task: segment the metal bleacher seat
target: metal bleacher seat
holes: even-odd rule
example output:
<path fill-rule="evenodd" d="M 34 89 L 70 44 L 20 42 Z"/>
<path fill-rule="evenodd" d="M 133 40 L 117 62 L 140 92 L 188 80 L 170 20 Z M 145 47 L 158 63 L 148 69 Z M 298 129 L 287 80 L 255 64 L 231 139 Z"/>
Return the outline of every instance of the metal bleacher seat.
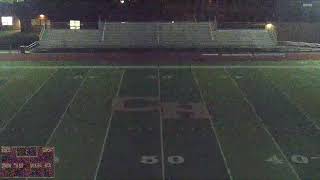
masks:
<path fill-rule="evenodd" d="M 271 37 L 268 31 L 260 29 L 260 30 L 245 29 L 241 30 L 238 29 L 234 30 L 218 30 L 214 32 L 214 36 L 216 37 L 215 42 L 216 40 L 217 44 L 223 47 L 228 47 L 247 48 L 269 48 L 273 47 L 277 44 L 276 43 Z"/>
<path fill-rule="evenodd" d="M 40 48 L 89 48 L 93 46 L 91 45 L 99 45 L 100 32 L 97 30 L 75 30 L 55 29 L 48 29 L 44 34 L 41 40 L 40 41 Z"/>
<path fill-rule="evenodd" d="M 107 23 L 105 24 L 104 41 L 103 45 L 107 47 L 126 48 L 133 48 L 131 47 L 140 48 L 151 48 L 156 47 L 157 41 L 157 28 L 156 24 L 152 23 Z"/>
<path fill-rule="evenodd" d="M 160 45 L 161 47 L 170 48 L 198 48 L 212 45 L 214 43 L 211 38 L 209 28 L 209 23 L 205 22 L 203 23 L 199 23 L 185 22 L 183 23 L 161 23 L 159 26 Z"/>
<path fill-rule="evenodd" d="M 70 48 L 152 48 L 173 48 L 177 49 L 190 48 L 271 48 L 276 46 L 276 40 L 267 30 L 261 29 L 239 29 L 217 30 L 212 29 L 209 22 L 187 22 L 165 23 L 127 23 L 111 22 L 109 23 L 105 23 L 98 29 L 70 30 L 64 29 L 48 29 L 44 32 L 43 37 L 40 41 L 39 49 Z"/>

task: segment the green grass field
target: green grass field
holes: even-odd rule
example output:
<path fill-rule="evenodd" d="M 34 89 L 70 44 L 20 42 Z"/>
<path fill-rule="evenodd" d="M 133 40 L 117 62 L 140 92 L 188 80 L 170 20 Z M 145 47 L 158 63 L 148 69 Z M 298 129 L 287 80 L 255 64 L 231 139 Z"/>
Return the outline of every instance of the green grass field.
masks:
<path fill-rule="evenodd" d="M 55 180 L 82 180 L 96 179 L 124 180 L 128 179 L 151 180 L 210 180 L 214 179 L 255 180 L 313 180 L 320 179 L 320 95 L 320 63 L 315 61 L 295 61 L 291 62 L 257 62 L 212 66 L 97 66 L 82 64 L 75 62 L 0 62 L 0 146 L 41 146 L 56 147 Z"/>

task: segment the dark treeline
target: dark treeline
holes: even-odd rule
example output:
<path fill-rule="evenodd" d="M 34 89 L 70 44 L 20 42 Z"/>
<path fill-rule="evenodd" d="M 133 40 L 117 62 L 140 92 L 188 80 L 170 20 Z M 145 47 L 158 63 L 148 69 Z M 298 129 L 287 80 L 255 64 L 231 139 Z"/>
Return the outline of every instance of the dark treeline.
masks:
<path fill-rule="evenodd" d="M 57 21 L 66 21 L 72 19 L 79 19 L 85 21 L 92 21 L 96 22 L 100 16 L 101 19 L 112 18 L 120 20 L 122 17 L 124 21 L 128 17 L 134 17 L 138 20 L 145 18 L 149 18 L 151 19 L 161 15 L 161 2 L 152 2 L 145 0 L 130 0 L 130 3 L 126 2 L 122 5 L 119 0 L 26 0 L 23 2 L 19 2 L 14 4 L 14 10 L 16 15 L 20 18 L 23 30 L 27 31 L 31 28 L 29 24 L 31 19 L 34 18 L 40 14 L 45 14 L 50 20 Z"/>
<path fill-rule="evenodd" d="M 45 14 L 51 21 L 67 21 L 71 19 L 78 19 L 89 22 L 96 22 L 98 19 L 110 21 L 178 21 L 195 21 L 193 20 L 202 21 L 212 19 L 217 15 L 220 22 L 236 21 L 245 22 L 255 22 L 280 20 L 285 21 L 313 21 L 320 20 L 320 8 L 317 4 L 312 8 L 303 8 L 302 1 L 277 0 L 123 0 L 125 1 L 122 5 L 119 0 L 26 0 L 23 2 L 13 4 L 16 15 L 20 18 L 23 30 L 27 30 L 31 29 L 30 20 L 41 14 Z"/>

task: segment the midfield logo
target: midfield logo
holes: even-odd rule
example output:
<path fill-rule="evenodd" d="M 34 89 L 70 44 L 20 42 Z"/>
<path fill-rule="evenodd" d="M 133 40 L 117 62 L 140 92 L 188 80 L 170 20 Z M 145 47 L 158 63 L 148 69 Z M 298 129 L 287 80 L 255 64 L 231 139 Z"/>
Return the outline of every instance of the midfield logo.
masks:
<path fill-rule="evenodd" d="M 161 114 L 163 119 L 177 119 L 181 118 L 200 119 L 209 119 L 209 113 L 207 110 L 206 106 L 199 102 L 190 102 L 186 103 L 174 102 L 159 102 L 159 99 L 154 97 L 121 97 L 113 100 L 113 105 L 114 111 L 129 112 L 140 112 L 153 111 L 157 111 L 161 110 Z"/>

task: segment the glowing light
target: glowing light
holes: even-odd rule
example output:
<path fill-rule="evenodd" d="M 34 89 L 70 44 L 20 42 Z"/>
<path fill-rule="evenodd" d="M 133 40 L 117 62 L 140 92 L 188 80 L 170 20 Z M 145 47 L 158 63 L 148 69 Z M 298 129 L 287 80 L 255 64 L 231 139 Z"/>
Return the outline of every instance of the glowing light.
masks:
<path fill-rule="evenodd" d="M 268 30 L 270 30 L 274 29 L 274 25 L 270 23 L 266 24 L 265 28 Z"/>
<path fill-rule="evenodd" d="M 44 19 L 45 17 L 45 15 L 43 14 L 41 14 L 39 15 L 40 19 Z"/>
<path fill-rule="evenodd" d="M 173 23 L 175 23 L 175 21 L 170 22 Z"/>
<path fill-rule="evenodd" d="M 77 30 L 81 29 L 81 24 L 80 20 L 70 20 L 70 29 Z"/>
<path fill-rule="evenodd" d="M 123 4 L 126 2 L 124 0 L 120 0 L 120 3 Z"/>

